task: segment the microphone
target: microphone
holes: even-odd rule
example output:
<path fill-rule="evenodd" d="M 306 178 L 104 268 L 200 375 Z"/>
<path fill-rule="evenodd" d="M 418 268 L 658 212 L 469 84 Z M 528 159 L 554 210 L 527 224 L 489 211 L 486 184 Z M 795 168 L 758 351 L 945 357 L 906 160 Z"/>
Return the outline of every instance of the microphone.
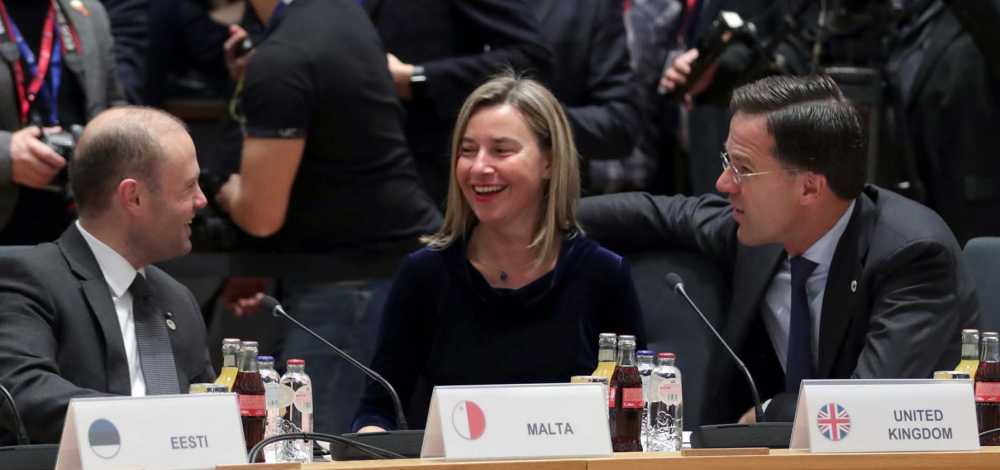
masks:
<path fill-rule="evenodd" d="M 261 308 L 271 312 L 275 317 L 282 317 L 290 321 L 303 330 L 317 339 L 333 351 L 342 358 L 357 368 L 361 370 L 374 380 L 386 388 L 390 395 L 394 403 L 396 410 L 397 429 L 402 431 L 408 429 L 404 412 L 399 398 L 396 392 L 390 383 L 373 370 L 356 360 L 286 313 L 278 301 L 272 297 L 265 295 L 261 300 L 260 304 Z"/>
<path fill-rule="evenodd" d="M 765 422 L 763 409 L 759 395 L 751 375 L 745 365 L 741 360 L 732 350 L 728 344 L 717 331 L 692 300 L 685 291 L 683 282 L 680 276 L 675 273 L 669 273 L 666 277 L 666 281 L 672 290 L 680 294 L 697 313 L 701 319 L 708 327 L 719 341 L 725 348 L 736 363 L 738 368 L 742 372 L 750 387 L 753 397 L 757 422 Z"/>
<path fill-rule="evenodd" d="M 753 447 L 788 448 L 791 439 L 792 423 L 766 423 L 760 398 L 752 377 L 746 366 L 717 331 L 685 291 L 683 281 L 677 273 L 669 273 L 665 279 L 670 288 L 682 296 L 724 347 L 736 363 L 751 388 L 757 423 L 742 424 L 704 425 L 692 434 L 692 446 L 712 448 Z"/>
<path fill-rule="evenodd" d="M 31 445 L 28 436 L 23 432 L 20 415 L 12 396 L 7 389 L 0 383 L 0 394 L 9 404 L 13 418 L 14 429 L 17 441 L 17 445 L 22 446 Z M 0 402 L 0 410 L 2 410 L 2 402 Z"/>

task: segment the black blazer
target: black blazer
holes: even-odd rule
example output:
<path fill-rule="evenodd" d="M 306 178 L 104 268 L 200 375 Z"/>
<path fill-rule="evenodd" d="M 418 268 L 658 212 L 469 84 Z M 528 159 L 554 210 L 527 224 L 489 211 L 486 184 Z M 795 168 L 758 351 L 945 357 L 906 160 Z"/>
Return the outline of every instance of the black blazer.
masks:
<path fill-rule="evenodd" d="M 525 0 L 364 0 L 363 5 L 368 12 L 387 50 L 405 63 L 424 66 L 427 79 L 412 101 L 402 102 L 407 113 L 406 136 L 429 194 L 437 202 L 443 201 L 446 195 L 449 175 L 450 140 L 456 118 L 462 104 L 469 94 L 489 77 L 508 66 L 533 72 L 532 76 L 547 82 L 552 73 L 552 52 L 539 33 L 534 15 Z"/>
<path fill-rule="evenodd" d="M 108 286 L 95 257 L 74 223 L 55 243 L 47 243 L 0 258 L 0 381 L 12 394 L 32 443 L 59 443 L 66 412 L 70 399 L 111 395 L 131 395 L 131 385 L 121 329 Z M 197 303 L 189 290 L 154 266 L 147 266 L 144 271 L 162 310 L 170 312 L 177 328 L 168 332 L 176 364 L 180 390 L 186 392 L 189 383 L 211 382 L 216 378 L 207 352 L 205 325 Z M 11 421 L 3 419 L 0 438 L 11 435 Z"/>
<path fill-rule="evenodd" d="M 613 0 L 532 0 L 532 6 L 537 16 L 541 34 L 554 51 L 555 68 L 551 89 L 563 106 L 573 131 L 575 143 L 583 161 L 606 159 L 625 159 L 631 154 L 641 126 L 633 74 L 630 67 L 621 1 Z"/>
<path fill-rule="evenodd" d="M 817 378 L 928 378 L 935 369 L 952 369 L 960 358 L 960 330 L 978 324 L 979 310 L 973 283 L 954 236 L 938 215 L 924 206 L 874 186 L 867 186 L 858 199 L 847 227 L 836 248 L 828 278 L 822 310 Z M 780 245 L 744 246 L 738 242 L 731 206 L 719 196 L 683 197 L 651 196 L 642 192 L 584 198 L 578 215 L 589 235 L 612 250 L 637 251 L 669 246 L 698 250 L 732 274 L 732 287 L 726 320 L 719 330 L 752 372 L 762 399 L 774 398 L 767 411 L 769 420 L 792 422 L 796 395 L 782 393 L 784 377 L 760 315 L 763 298 L 786 253 Z M 747 384 L 720 346 L 713 353 L 713 365 L 707 384 L 693 384 L 706 395 L 704 423 L 734 422 L 753 405 Z M 689 321 L 687 312 L 678 313 L 677 321 Z"/>

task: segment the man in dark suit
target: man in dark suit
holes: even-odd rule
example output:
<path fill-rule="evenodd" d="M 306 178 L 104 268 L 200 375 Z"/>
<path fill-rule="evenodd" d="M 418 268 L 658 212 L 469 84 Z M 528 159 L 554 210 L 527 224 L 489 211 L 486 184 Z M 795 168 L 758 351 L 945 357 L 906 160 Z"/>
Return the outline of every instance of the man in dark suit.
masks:
<path fill-rule="evenodd" d="M 4 31 L 0 35 L 0 245 L 25 245 L 54 240 L 73 220 L 67 215 L 70 204 L 62 194 L 51 190 L 60 185 L 55 180 L 66 165 L 65 158 L 41 142 L 41 127 L 50 133 L 57 125 L 68 131 L 72 125 L 83 125 L 108 107 L 125 104 L 125 96 L 119 83 L 108 16 L 100 3 L 95 0 L 45 2 L 34 0 L 5 1 Z M 60 61 L 51 60 L 44 68 L 40 59 L 46 52 L 55 56 L 57 51 Z M 23 39 L 22 48 L 12 38 L 13 31 L 8 26 L 16 27 Z M 33 66 L 43 81 L 33 87 Z M 50 12 L 57 18 L 50 26 L 46 20 Z M 43 41 L 47 33 L 53 33 L 53 41 Z M 56 29 L 70 33 L 60 35 Z"/>
<path fill-rule="evenodd" d="M 85 129 L 69 172 L 81 216 L 57 241 L 0 257 L 0 380 L 11 392 L 19 408 L 27 434 L 34 443 L 59 442 L 68 402 L 74 398 L 116 395 L 137 396 L 186 392 L 190 383 L 212 381 L 216 376 L 209 362 L 204 322 L 191 292 L 152 264 L 190 252 L 190 220 L 206 200 L 197 184 L 198 168 L 194 145 L 181 122 L 164 113 L 144 108 L 117 108 L 98 115 Z M 5 419 L 0 437 L 11 432 Z"/>
<path fill-rule="evenodd" d="M 534 0 L 532 6 L 538 20 L 541 34 L 554 51 L 555 67 L 551 90 L 562 105 L 572 128 L 575 141 L 583 162 L 581 168 L 584 190 L 590 189 L 590 168 L 592 161 L 621 160 L 629 157 L 635 145 L 641 126 L 633 74 L 630 68 L 621 1 L 607 0 Z"/>
<path fill-rule="evenodd" d="M 508 65 L 518 70 L 531 70 L 535 77 L 545 81 L 550 78 L 552 70 L 552 52 L 539 33 L 534 15 L 525 0 L 363 0 L 362 4 L 370 16 L 388 52 L 388 64 L 399 95 L 407 112 L 406 137 L 427 191 L 436 203 L 443 202 L 447 193 L 449 170 L 448 148 L 456 116 L 466 97 L 490 76 Z"/>
<path fill-rule="evenodd" d="M 936 369 L 953 367 L 960 358 L 960 329 L 976 325 L 979 313 L 973 286 L 954 236 L 940 218 L 929 209 L 893 193 L 864 184 L 867 142 L 858 114 L 828 76 L 768 78 L 736 89 L 731 104 L 733 115 L 717 188 L 729 195 L 729 202 L 711 194 L 699 197 L 656 197 L 637 193 L 585 198 L 579 214 L 589 234 L 609 247 L 636 250 L 672 245 L 698 250 L 731 273 L 732 291 L 722 334 L 754 375 L 770 421 L 792 421 L 799 386 L 802 379 L 888 378 L 927 378 Z M 726 352 L 717 348 L 709 381 L 701 387 L 706 396 L 704 423 L 753 421 L 751 394 Z"/>

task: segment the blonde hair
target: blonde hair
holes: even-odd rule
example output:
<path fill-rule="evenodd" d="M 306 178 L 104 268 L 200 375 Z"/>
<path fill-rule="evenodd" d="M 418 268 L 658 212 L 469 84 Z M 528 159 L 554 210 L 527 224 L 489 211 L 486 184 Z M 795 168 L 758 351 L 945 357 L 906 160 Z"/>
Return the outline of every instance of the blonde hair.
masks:
<path fill-rule="evenodd" d="M 460 110 L 451 144 L 450 178 L 444 223 L 440 231 L 433 235 L 422 237 L 421 241 L 433 249 L 444 249 L 464 237 L 477 220 L 457 181 L 456 168 L 465 131 L 472 116 L 477 110 L 497 106 L 508 105 L 518 110 L 529 128 L 538 139 L 538 146 L 550 163 L 551 177 L 546 186 L 530 248 L 536 252 L 536 265 L 540 265 L 553 254 L 557 238 L 574 227 L 579 234 L 584 233 L 576 219 L 576 210 L 580 197 L 579 159 L 567 119 L 556 98 L 541 83 L 507 71 L 492 78 L 471 93 Z"/>

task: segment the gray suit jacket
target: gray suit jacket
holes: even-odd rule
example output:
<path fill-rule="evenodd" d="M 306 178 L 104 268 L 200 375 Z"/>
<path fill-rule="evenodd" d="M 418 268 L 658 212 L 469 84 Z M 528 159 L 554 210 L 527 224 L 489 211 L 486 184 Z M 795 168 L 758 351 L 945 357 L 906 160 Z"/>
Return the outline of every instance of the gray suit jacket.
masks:
<path fill-rule="evenodd" d="M 108 286 L 96 259 L 74 223 L 56 242 L 0 256 L 0 381 L 12 394 L 21 414 L 26 431 L 33 443 L 59 443 L 67 406 L 72 398 L 131 394 L 131 384 L 121 328 Z M 206 330 L 200 310 L 191 292 L 155 266 L 147 266 L 145 270 L 160 310 L 172 313 L 177 330 L 168 331 L 177 369 L 180 391 L 186 391 L 190 383 L 209 382 L 215 379 L 206 346 Z M 0 439 L 11 434 L 9 419 L 0 422 Z"/>
<path fill-rule="evenodd" d="M 960 330 L 978 325 L 979 311 L 974 285 L 954 236 L 936 213 L 897 194 L 869 185 L 859 197 L 847 227 L 836 248 L 827 281 L 821 317 L 817 378 L 928 378 L 935 369 L 952 369 L 960 359 Z M 770 421 L 792 421 L 796 395 L 783 393 L 784 375 L 763 323 L 761 308 L 763 298 L 786 253 L 780 245 L 744 246 L 738 242 L 731 206 L 718 196 L 668 197 L 633 193 L 584 198 L 578 215 L 589 235 L 611 250 L 626 252 L 670 246 L 702 252 L 730 274 L 732 287 L 724 324 L 718 329 L 751 371 L 762 399 L 774 398 L 766 411 Z M 750 390 L 721 345 L 715 350 L 707 384 L 695 384 L 697 392 L 705 394 L 704 424 L 734 422 L 752 406 Z M 677 312 L 676 321 L 694 321 L 688 312 Z M 688 291 L 699 288 L 693 283 L 687 286 Z"/>
<path fill-rule="evenodd" d="M 81 47 L 74 52 L 66 52 L 64 56 L 65 70 L 76 75 L 86 97 L 85 109 L 88 121 L 109 107 L 125 104 L 125 96 L 117 77 L 114 52 L 114 42 L 111 35 L 108 17 L 102 4 L 95 0 L 83 0 L 83 4 L 89 15 L 85 16 L 81 11 L 72 8 L 69 0 L 58 0 L 69 22 L 74 27 Z M 20 186 L 11 181 L 10 135 L 21 128 L 13 64 L 20 58 L 20 52 L 5 34 L 0 40 L 0 108 L 0 231 L 4 228 L 12 215 L 17 202 Z"/>

